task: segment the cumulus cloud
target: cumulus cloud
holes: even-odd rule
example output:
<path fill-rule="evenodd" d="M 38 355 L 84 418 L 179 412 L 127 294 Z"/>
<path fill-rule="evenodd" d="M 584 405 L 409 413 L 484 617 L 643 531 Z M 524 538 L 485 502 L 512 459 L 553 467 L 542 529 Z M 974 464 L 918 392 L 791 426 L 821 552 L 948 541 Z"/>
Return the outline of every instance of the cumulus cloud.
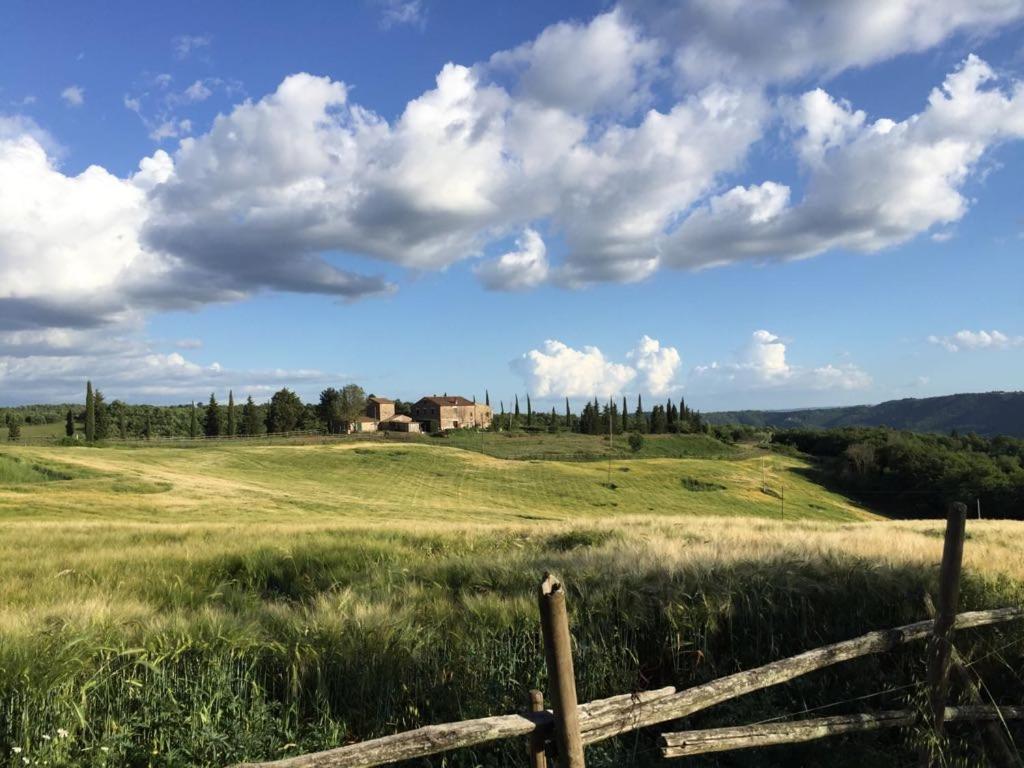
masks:
<path fill-rule="evenodd" d="M 132 333 L 117 336 L 105 330 L 48 330 L 0 331 L 0 387 L 6 402 L 81 402 L 86 380 L 91 379 L 112 399 L 179 402 L 203 398 L 211 391 L 223 392 L 232 387 L 237 396 L 264 397 L 282 386 L 297 388 L 310 398 L 320 386 L 339 379 L 338 375 L 312 369 L 233 370 L 216 363 L 200 364 L 178 352 L 162 352 Z M 186 343 L 177 346 L 190 349 L 198 346 Z"/>
<path fill-rule="evenodd" d="M 698 267 L 746 259 L 803 258 L 837 248 L 871 253 L 906 241 L 934 227 L 951 224 L 965 215 L 969 203 L 960 191 L 986 151 L 1003 140 L 1024 138 L 1024 83 L 1018 82 L 1000 88 L 991 67 L 972 55 L 930 95 L 925 110 L 899 122 L 884 118 L 869 123 L 865 114 L 831 98 L 819 88 L 806 94 L 790 107 L 790 121 L 799 132 L 797 151 L 809 175 L 804 199 L 791 205 L 789 188 L 772 182 L 735 188 L 713 198 L 682 223 L 666 245 L 666 261 L 678 266 Z"/>
<path fill-rule="evenodd" d="M 527 228 L 516 242 L 516 250 L 505 253 L 495 259 L 479 264 L 474 270 L 477 276 L 486 287 L 492 290 L 514 291 L 535 287 L 547 280 L 549 267 L 546 255 L 546 246 L 540 234 L 533 229 Z"/>
<path fill-rule="evenodd" d="M 598 110 L 629 111 L 650 102 L 650 86 L 657 74 L 660 55 L 660 45 L 627 20 L 624 14 L 617 9 L 598 16 L 589 23 L 561 22 L 549 26 L 534 40 L 510 50 L 497 53 L 489 61 L 490 67 L 499 72 L 511 72 L 516 74 L 516 95 L 549 107 L 562 108 L 581 113 L 591 113 Z"/>
<path fill-rule="evenodd" d="M 642 377 L 644 390 L 655 395 L 665 394 L 674 388 L 674 381 L 681 365 L 681 357 L 676 347 L 664 346 L 657 340 L 644 334 L 636 347 L 627 356 Z"/>
<path fill-rule="evenodd" d="M 727 389 L 757 389 L 783 387 L 793 390 L 856 390 L 868 388 L 873 381 L 869 375 L 853 364 L 835 365 L 831 363 L 814 367 L 804 367 L 791 364 L 787 358 L 787 344 L 777 335 L 762 329 L 754 332 L 746 345 L 738 351 L 733 361 L 723 363 L 715 362 L 695 367 L 690 381 L 695 388 L 713 391 Z"/>
<path fill-rule="evenodd" d="M 576 349 L 556 340 L 546 340 L 542 348 L 529 351 L 511 363 L 513 369 L 522 375 L 531 392 L 540 397 L 557 396 L 577 397 L 610 396 L 625 392 L 635 382 L 642 391 L 657 395 L 663 394 L 675 388 L 674 380 L 681 363 L 680 355 L 674 347 L 664 346 L 657 340 L 645 335 L 625 357 L 633 364 L 617 363 L 608 359 L 598 347 L 588 346 Z"/>
<path fill-rule="evenodd" d="M 124 179 L 95 166 L 74 177 L 62 172 L 55 152 L 30 130 L 0 133 L 0 328 L 48 327 L 83 328 L 148 310 L 238 299 L 261 289 L 313 293 L 349 299 L 392 290 L 388 281 L 345 269 L 350 253 L 417 270 L 437 270 L 481 255 L 491 243 L 521 232 L 517 248 L 476 268 L 484 285 L 525 288 L 547 281 L 571 287 L 602 281 L 637 281 L 664 266 L 689 268 L 739 260 L 808 256 L 833 248 L 873 251 L 958 220 L 968 207 L 960 189 L 988 147 L 1024 134 L 1024 87 L 998 82 L 989 67 L 973 56 L 936 91 L 923 111 L 902 121 L 875 120 L 817 89 L 786 105 L 784 110 L 808 184 L 798 201 L 786 185 L 766 180 L 723 190 L 723 181 L 739 170 L 775 115 L 758 82 L 693 77 L 663 106 L 651 95 L 672 70 L 666 58 L 680 46 L 637 5 L 600 14 L 586 23 L 557 23 L 527 43 L 472 66 L 444 65 L 432 88 L 408 102 L 396 119 L 388 120 L 351 100 L 348 84 L 302 72 L 285 78 L 273 92 L 226 109 L 204 133 L 179 113 L 223 84 L 209 78 L 177 91 L 169 75 L 124 98 L 156 140 L 178 143 L 142 161 L 140 172 Z M 1003 9 L 953 11 L 904 3 L 904 23 L 930 32 L 895 38 L 865 57 L 838 57 L 827 72 L 929 45 L 959 30 L 983 31 L 1018 13 L 1007 0 Z M 839 18 L 865 40 L 880 17 L 852 3 L 849 15 L 833 7 L 805 16 L 832 30 Z M 183 57 L 210 45 L 206 36 L 176 37 L 174 50 Z M 687 12 L 714 14 L 707 4 L 689 4 Z M 549 252 L 538 232 L 550 233 L 558 252 Z M 85 290 L 69 290 L 80 275 Z"/>
<path fill-rule="evenodd" d="M 85 90 L 81 86 L 71 85 L 61 91 L 61 97 L 68 106 L 79 107 L 83 105 L 85 101 Z"/>
<path fill-rule="evenodd" d="M 942 336 L 932 335 L 928 337 L 928 342 L 941 346 L 951 352 L 957 352 L 963 350 L 1003 350 L 1024 346 L 1024 336 L 1010 336 L 997 330 L 988 331 L 982 330 L 977 331 L 961 330 L 949 336 Z"/>
<path fill-rule="evenodd" d="M 775 0 L 763 3 L 699 2 L 664 3 L 657 0 L 623 0 L 623 7 L 674 49 L 674 66 L 684 81 L 691 84 L 726 81 L 780 82 L 813 75 L 828 77 L 850 68 L 866 67 L 902 54 L 925 51 L 959 33 L 976 37 L 990 34 L 1024 17 L 1023 0 L 966 3 L 959 0 L 850 0 L 846 2 L 809 4 L 801 0 Z"/>
<path fill-rule="evenodd" d="M 546 340 L 540 350 L 531 350 L 512 363 L 512 367 L 521 374 L 530 390 L 539 397 L 556 396 L 576 397 L 609 396 L 620 392 L 636 378 L 637 372 L 630 366 L 609 361 L 598 347 L 585 346 L 581 349 L 575 349 L 557 340 Z"/>

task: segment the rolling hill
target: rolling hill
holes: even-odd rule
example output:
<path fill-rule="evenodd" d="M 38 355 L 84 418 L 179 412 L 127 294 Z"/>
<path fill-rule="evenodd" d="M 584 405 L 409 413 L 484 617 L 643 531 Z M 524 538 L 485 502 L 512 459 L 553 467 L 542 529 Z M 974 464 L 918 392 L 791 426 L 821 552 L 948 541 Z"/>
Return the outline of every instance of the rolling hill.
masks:
<path fill-rule="evenodd" d="M 974 432 L 986 436 L 1005 435 L 1024 438 L 1024 392 L 1010 392 L 969 393 L 919 399 L 911 398 L 888 401 L 875 405 L 769 411 L 748 410 L 715 412 L 703 414 L 711 424 L 736 424 L 782 428 L 828 428 L 858 426 L 882 426 L 918 432 L 949 433 L 952 429 L 962 433 Z"/>

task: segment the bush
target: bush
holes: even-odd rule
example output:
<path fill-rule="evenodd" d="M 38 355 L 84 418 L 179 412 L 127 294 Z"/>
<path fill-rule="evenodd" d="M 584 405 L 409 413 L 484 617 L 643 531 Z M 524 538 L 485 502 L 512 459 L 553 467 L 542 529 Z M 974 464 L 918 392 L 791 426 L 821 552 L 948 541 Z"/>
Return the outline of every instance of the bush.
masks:
<path fill-rule="evenodd" d="M 628 441 L 630 448 L 633 452 L 638 452 L 643 448 L 644 442 L 643 436 L 638 432 L 634 432 L 630 434 Z"/>

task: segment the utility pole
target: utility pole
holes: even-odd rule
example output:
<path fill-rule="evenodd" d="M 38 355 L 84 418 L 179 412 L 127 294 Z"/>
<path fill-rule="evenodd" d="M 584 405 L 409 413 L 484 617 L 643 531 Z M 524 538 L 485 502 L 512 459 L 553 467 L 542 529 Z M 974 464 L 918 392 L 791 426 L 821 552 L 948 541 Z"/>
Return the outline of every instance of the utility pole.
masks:
<path fill-rule="evenodd" d="M 980 497 L 976 499 L 977 507 L 977 519 L 980 520 L 982 519 L 981 510 Z"/>
<path fill-rule="evenodd" d="M 609 447 L 608 470 L 608 486 L 611 487 L 612 456 L 613 450 L 613 421 L 611 400 L 610 398 L 608 407 L 609 423 Z"/>

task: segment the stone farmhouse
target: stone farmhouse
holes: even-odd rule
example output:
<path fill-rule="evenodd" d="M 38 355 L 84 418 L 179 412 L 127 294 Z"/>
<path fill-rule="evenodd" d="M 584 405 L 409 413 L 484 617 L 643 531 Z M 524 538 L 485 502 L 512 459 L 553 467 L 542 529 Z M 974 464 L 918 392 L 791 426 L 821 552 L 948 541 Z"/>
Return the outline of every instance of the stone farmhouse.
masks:
<path fill-rule="evenodd" d="M 466 428 L 488 428 L 492 420 L 491 408 L 459 396 L 432 396 L 422 398 L 412 406 L 412 416 L 396 413 L 395 401 L 387 398 L 371 395 L 366 402 L 365 414 L 349 422 L 348 432 L 364 433 L 382 431 L 391 431 L 417 433 Z"/>
<path fill-rule="evenodd" d="M 412 407 L 412 418 L 427 431 L 439 431 L 464 428 L 488 428 L 492 420 L 492 411 L 489 406 L 477 403 L 460 396 L 434 396 L 420 398 Z"/>

